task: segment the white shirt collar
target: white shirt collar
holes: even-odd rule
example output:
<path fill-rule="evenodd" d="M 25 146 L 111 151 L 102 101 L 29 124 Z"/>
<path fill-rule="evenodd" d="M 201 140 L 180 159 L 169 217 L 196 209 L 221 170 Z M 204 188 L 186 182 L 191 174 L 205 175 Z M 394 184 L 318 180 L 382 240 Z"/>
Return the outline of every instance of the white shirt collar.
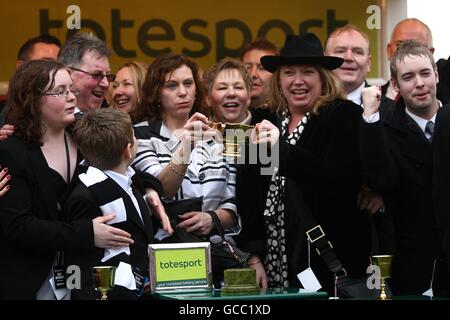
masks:
<path fill-rule="evenodd" d="M 135 173 L 135 171 L 130 167 L 128 167 L 127 170 L 126 175 L 121 174 L 111 170 L 104 170 L 103 172 L 116 182 L 123 190 L 128 191 L 131 186 L 132 182 L 131 178 Z"/>
<path fill-rule="evenodd" d="M 366 84 L 363 82 L 360 87 L 359 87 L 353 91 L 347 94 L 347 99 L 353 102 L 358 105 L 362 106 L 362 90 Z"/>
<path fill-rule="evenodd" d="M 436 115 L 435 113 L 432 118 L 428 120 L 426 119 L 424 119 L 416 115 L 409 111 L 407 107 L 405 107 L 405 111 L 418 125 L 425 134 L 425 128 L 428 121 L 433 121 L 431 122 L 435 123 Z M 439 107 L 443 106 L 442 105 L 441 101 L 437 99 Z"/>

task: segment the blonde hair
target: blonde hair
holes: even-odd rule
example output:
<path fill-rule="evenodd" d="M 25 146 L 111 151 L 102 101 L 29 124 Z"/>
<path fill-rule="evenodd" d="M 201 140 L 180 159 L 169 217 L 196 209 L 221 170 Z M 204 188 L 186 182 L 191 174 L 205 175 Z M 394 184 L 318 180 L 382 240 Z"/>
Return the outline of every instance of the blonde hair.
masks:
<path fill-rule="evenodd" d="M 337 99 L 346 99 L 346 94 L 341 84 L 330 70 L 329 70 L 317 65 L 312 65 L 319 73 L 322 84 L 322 88 L 320 96 L 315 101 L 309 111 L 315 114 L 319 114 L 319 109 L 324 106 Z M 283 111 L 288 109 L 288 104 L 281 87 L 280 78 L 280 68 L 277 69 L 272 78 L 270 86 L 270 103 L 274 106 L 276 106 L 277 113 L 281 115 Z"/>
<path fill-rule="evenodd" d="M 131 61 L 126 63 L 117 70 L 117 73 L 124 68 L 128 68 L 130 75 L 131 81 L 133 85 L 136 95 L 136 101 L 138 105 L 140 101 L 142 96 L 142 90 L 148 68 L 148 64 L 141 62 L 135 61 Z M 112 107 L 116 107 L 114 101 L 112 98 L 112 87 L 110 87 L 110 97 Z M 129 114 L 132 115 L 134 109 L 138 106 L 133 106 Z"/>

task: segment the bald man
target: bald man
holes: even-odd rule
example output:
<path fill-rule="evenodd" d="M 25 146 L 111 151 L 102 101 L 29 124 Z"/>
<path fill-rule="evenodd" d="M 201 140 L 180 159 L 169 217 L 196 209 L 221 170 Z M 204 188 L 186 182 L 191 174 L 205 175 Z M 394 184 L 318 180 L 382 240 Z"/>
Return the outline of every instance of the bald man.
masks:
<path fill-rule="evenodd" d="M 427 46 L 431 53 L 434 53 L 433 40 L 431 31 L 427 25 L 421 21 L 415 18 L 407 18 L 397 23 L 392 32 L 390 41 L 387 45 L 387 57 L 390 62 L 400 43 L 406 40 L 414 40 L 423 45 Z M 392 100 L 395 100 L 398 94 L 398 90 L 394 88 L 390 80 L 384 85 L 382 87 L 382 95 Z"/>

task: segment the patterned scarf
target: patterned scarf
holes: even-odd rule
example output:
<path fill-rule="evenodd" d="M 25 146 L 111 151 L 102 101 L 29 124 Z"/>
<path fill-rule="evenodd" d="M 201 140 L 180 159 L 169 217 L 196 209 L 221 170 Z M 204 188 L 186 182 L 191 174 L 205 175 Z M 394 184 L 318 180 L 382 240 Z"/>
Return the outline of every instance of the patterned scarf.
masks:
<path fill-rule="evenodd" d="M 278 168 L 276 168 L 272 177 L 270 186 L 268 191 L 264 215 L 267 234 L 267 244 L 268 250 L 265 261 L 266 270 L 270 287 L 289 287 L 287 259 L 285 240 L 284 212 L 285 208 L 284 204 L 285 198 L 285 186 L 286 178 L 278 174 Z M 309 111 L 301 120 L 295 129 L 285 138 L 290 145 L 296 145 L 310 117 Z M 283 114 L 282 128 L 282 137 L 286 137 L 288 130 L 288 125 L 291 118 L 289 114 L 285 111 Z"/>

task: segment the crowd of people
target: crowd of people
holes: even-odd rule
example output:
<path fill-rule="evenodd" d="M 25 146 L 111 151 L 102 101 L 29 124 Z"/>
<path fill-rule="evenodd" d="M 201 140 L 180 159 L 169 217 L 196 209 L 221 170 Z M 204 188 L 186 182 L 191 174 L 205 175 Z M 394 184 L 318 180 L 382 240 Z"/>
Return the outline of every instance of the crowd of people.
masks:
<path fill-rule="evenodd" d="M 425 295 L 450 296 L 450 170 L 450 141 L 448 101 L 448 61 L 434 62 L 431 30 L 418 19 L 404 19 L 395 26 L 387 50 L 392 78 L 381 89 L 366 82 L 371 68 L 370 42 L 365 32 L 350 24 L 332 31 L 323 47 L 316 34 L 288 35 L 281 50 L 264 38 L 245 45 L 239 59 L 225 58 L 203 71 L 196 62 L 178 53 L 162 54 L 150 64 L 130 60 L 113 73 L 109 63 L 110 50 L 95 35 L 76 33 L 63 44 L 49 35 L 29 39 L 19 51 L 16 71 L 10 80 L 7 99 L 1 110 L 0 149 L 0 246 L 6 257 L 0 266 L 0 299 L 96 299 L 99 293 L 94 291 L 89 269 L 96 265 L 115 265 L 123 276 L 109 295 L 113 299 L 137 299 L 147 295 L 149 276 L 148 244 L 175 239 L 176 230 L 213 239 L 216 219 L 230 241 L 249 255 L 245 266 L 255 269 L 259 287 L 304 287 L 300 274 L 309 268 L 329 295 L 334 295 L 337 277 L 328 253 L 333 253 L 351 279 L 365 279 L 372 255 L 393 254 L 391 288 L 393 295 Z M 213 123 L 251 127 L 240 159 L 225 154 L 223 138 Z M 55 274 L 62 265 L 78 265 L 82 273 L 81 288 L 72 289 L 56 285 Z M 198 210 L 183 212 L 174 224 L 163 204 L 168 200 L 179 200 L 200 199 Z"/>

